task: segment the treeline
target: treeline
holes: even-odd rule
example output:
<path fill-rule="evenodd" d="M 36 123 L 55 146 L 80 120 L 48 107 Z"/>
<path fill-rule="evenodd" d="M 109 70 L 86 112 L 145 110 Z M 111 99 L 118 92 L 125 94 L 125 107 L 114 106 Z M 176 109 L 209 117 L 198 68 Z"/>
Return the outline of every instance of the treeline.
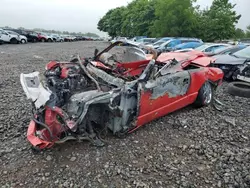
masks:
<path fill-rule="evenodd" d="M 20 27 L 16 29 L 26 30 L 37 31 L 48 33 L 60 34 L 67 35 L 73 35 L 77 36 L 77 35 L 81 36 L 85 36 L 90 37 L 99 38 L 99 35 L 98 35 L 94 33 L 89 32 L 85 33 L 79 32 L 72 32 L 64 31 L 52 30 L 48 30 L 40 28 L 31 29 L 27 29 L 23 27 Z M 15 29 L 8 26 L 6 26 L 2 28 L 9 29 Z"/>
<path fill-rule="evenodd" d="M 234 38 L 250 37 L 250 25 L 246 33 L 241 29 L 235 27 L 241 17 L 236 11 L 234 11 L 235 4 L 230 3 L 229 0 L 214 0 L 211 7 L 204 10 L 200 9 L 200 7 L 194 5 L 197 0 L 134 0 L 126 6 L 124 6 L 109 10 L 98 22 L 98 29 L 108 33 L 111 37 L 120 36 L 125 36 L 130 37 L 137 36 L 160 37 L 166 36 L 179 37 L 197 37 L 202 39 L 205 41 L 211 41 Z"/>

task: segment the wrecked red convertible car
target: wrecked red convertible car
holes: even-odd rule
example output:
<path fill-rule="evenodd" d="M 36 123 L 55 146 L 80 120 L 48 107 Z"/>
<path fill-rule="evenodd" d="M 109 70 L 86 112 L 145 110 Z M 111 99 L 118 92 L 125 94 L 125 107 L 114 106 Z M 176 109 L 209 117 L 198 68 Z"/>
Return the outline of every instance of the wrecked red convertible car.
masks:
<path fill-rule="evenodd" d="M 111 131 L 114 135 L 121 136 L 131 133 L 143 125 L 155 119 L 182 108 L 188 105 L 194 104 L 199 107 L 208 105 L 212 102 L 215 89 L 221 83 L 223 76 L 223 72 L 217 68 L 204 67 L 201 65 L 203 60 L 199 62 L 199 57 L 197 56 L 192 59 L 178 61 L 175 59 L 163 59 L 160 62 L 156 53 L 152 50 L 153 54 L 147 55 L 139 48 L 127 46 L 122 60 L 118 61 L 116 57 L 109 52 L 115 46 L 122 42 L 116 42 L 98 54 L 97 50 L 93 58 L 80 58 L 78 55 L 69 62 L 50 61 L 46 66 L 46 70 L 44 74 L 44 80 L 40 81 L 38 72 L 34 72 L 29 74 L 21 74 L 21 84 L 28 98 L 32 100 L 34 116 L 30 123 L 27 133 L 27 140 L 35 147 L 41 149 L 50 147 L 57 143 L 62 143 L 68 140 L 89 140 L 94 144 L 100 146 L 104 144 L 99 135 L 105 130 Z"/>

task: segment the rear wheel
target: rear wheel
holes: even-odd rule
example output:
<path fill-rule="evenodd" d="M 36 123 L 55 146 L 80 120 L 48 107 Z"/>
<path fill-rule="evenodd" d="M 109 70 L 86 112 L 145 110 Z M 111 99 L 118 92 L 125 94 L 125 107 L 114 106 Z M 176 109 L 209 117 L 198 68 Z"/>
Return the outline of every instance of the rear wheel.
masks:
<path fill-rule="evenodd" d="M 45 42 L 45 39 L 43 38 L 42 37 L 41 42 Z"/>
<path fill-rule="evenodd" d="M 12 38 L 10 41 L 11 44 L 18 44 L 18 40 L 16 38 Z"/>
<path fill-rule="evenodd" d="M 48 42 L 52 42 L 52 39 L 48 39 Z"/>
<path fill-rule="evenodd" d="M 198 107 L 207 106 L 211 104 L 213 99 L 213 89 L 211 84 L 207 81 L 202 85 L 202 86 L 199 91 L 198 94 L 198 95 L 195 102 L 194 103 L 195 106 Z"/>

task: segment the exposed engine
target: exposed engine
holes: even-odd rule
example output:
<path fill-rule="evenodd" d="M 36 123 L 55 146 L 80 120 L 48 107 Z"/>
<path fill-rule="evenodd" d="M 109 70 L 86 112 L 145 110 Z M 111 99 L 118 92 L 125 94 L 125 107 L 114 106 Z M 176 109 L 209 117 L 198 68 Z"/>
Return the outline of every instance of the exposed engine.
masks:
<path fill-rule="evenodd" d="M 77 64 L 69 63 L 60 63 L 53 61 L 52 61 L 47 65 L 47 69 L 44 74 L 46 81 L 47 86 L 53 93 L 57 95 L 56 106 L 62 107 L 60 106 L 62 106 L 69 100 L 70 96 L 79 91 L 83 91 L 84 89 L 88 87 L 88 83 L 81 69 Z"/>

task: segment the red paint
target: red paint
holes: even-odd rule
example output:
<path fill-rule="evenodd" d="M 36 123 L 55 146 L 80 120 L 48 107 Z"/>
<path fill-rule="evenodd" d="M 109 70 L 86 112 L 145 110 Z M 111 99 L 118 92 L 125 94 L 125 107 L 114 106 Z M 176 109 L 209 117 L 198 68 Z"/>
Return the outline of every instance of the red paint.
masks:
<path fill-rule="evenodd" d="M 55 141 L 59 140 L 62 133 L 63 132 L 69 127 L 73 127 L 74 124 L 75 126 L 75 122 L 71 121 L 66 122 L 68 127 L 66 128 L 61 126 L 63 125 L 58 121 L 57 116 L 59 116 L 65 118 L 63 112 L 60 108 L 56 107 L 52 109 L 48 107 L 46 107 L 45 114 L 45 124 L 48 126 L 52 133 L 53 138 L 50 137 L 50 135 L 49 131 L 45 128 L 41 127 L 42 128 L 38 129 L 38 125 L 32 120 L 30 123 L 27 134 L 27 138 L 32 145 L 40 148 L 41 149 L 50 147 L 54 145 Z M 40 136 L 37 136 L 36 133 L 38 131 L 40 132 Z"/>
<path fill-rule="evenodd" d="M 54 143 L 50 142 L 40 139 L 37 135 L 36 137 L 37 126 L 36 123 L 32 120 L 29 125 L 27 133 L 27 138 L 28 140 L 32 145 L 41 149 L 48 148 L 52 146 L 53 144 Z"/>
<path fill-rule="evenodd" d="M 169 97 L 167 94 L 163 96 L 156 99 L 151 99 L 151 91 L 147 91 L 141 90 L 141 99 L 139 103 L 140 106 L 139 113 L 136 123 L 136 127 L 130 131 L 130 133 L 134 131 L 143 125 L 156 119 L 163 116 L 180 109 L 191 104 L 195 102 L 199 91 L 202 86 L 207 80 L 220 83 L 223 78 L 223 73 L 220 69 L 204 67 L 199 69 L 190 71 L 191 81 L 188 91 L 185 95 L 181 96 L 173 97 Z"/>
<path fill-rule="evenodd" d="M 69 69 L 65 67 L 63 68 L 62 68 L 60 77 L 63 79 L 68 77 L 69 75 Z"/>
<path fill-rule="evenodd" d="M 61 64 L 59 62 L 55 61 L 50 61 L 46 66 L 46 70 L 50 70 L 54 68 L 59 66 Z"/>
<path fill-rule="evenodd" d="M 206 67 L 212 63 L 210 62 L 214 62 L 215 60 L 214 58 L 206 56 L 203 52 L 192 50 L 194 51 L 186 52 L 174 52 L 162 53 L 157 59 L 157 61 L 161 62 L 165 62 L 171 60 L 175 58 L 178 61 L 184 61 L 183 67 L 184 67 L 191 63 L 191 62 L 196 64 L 202 66 Z"/>

